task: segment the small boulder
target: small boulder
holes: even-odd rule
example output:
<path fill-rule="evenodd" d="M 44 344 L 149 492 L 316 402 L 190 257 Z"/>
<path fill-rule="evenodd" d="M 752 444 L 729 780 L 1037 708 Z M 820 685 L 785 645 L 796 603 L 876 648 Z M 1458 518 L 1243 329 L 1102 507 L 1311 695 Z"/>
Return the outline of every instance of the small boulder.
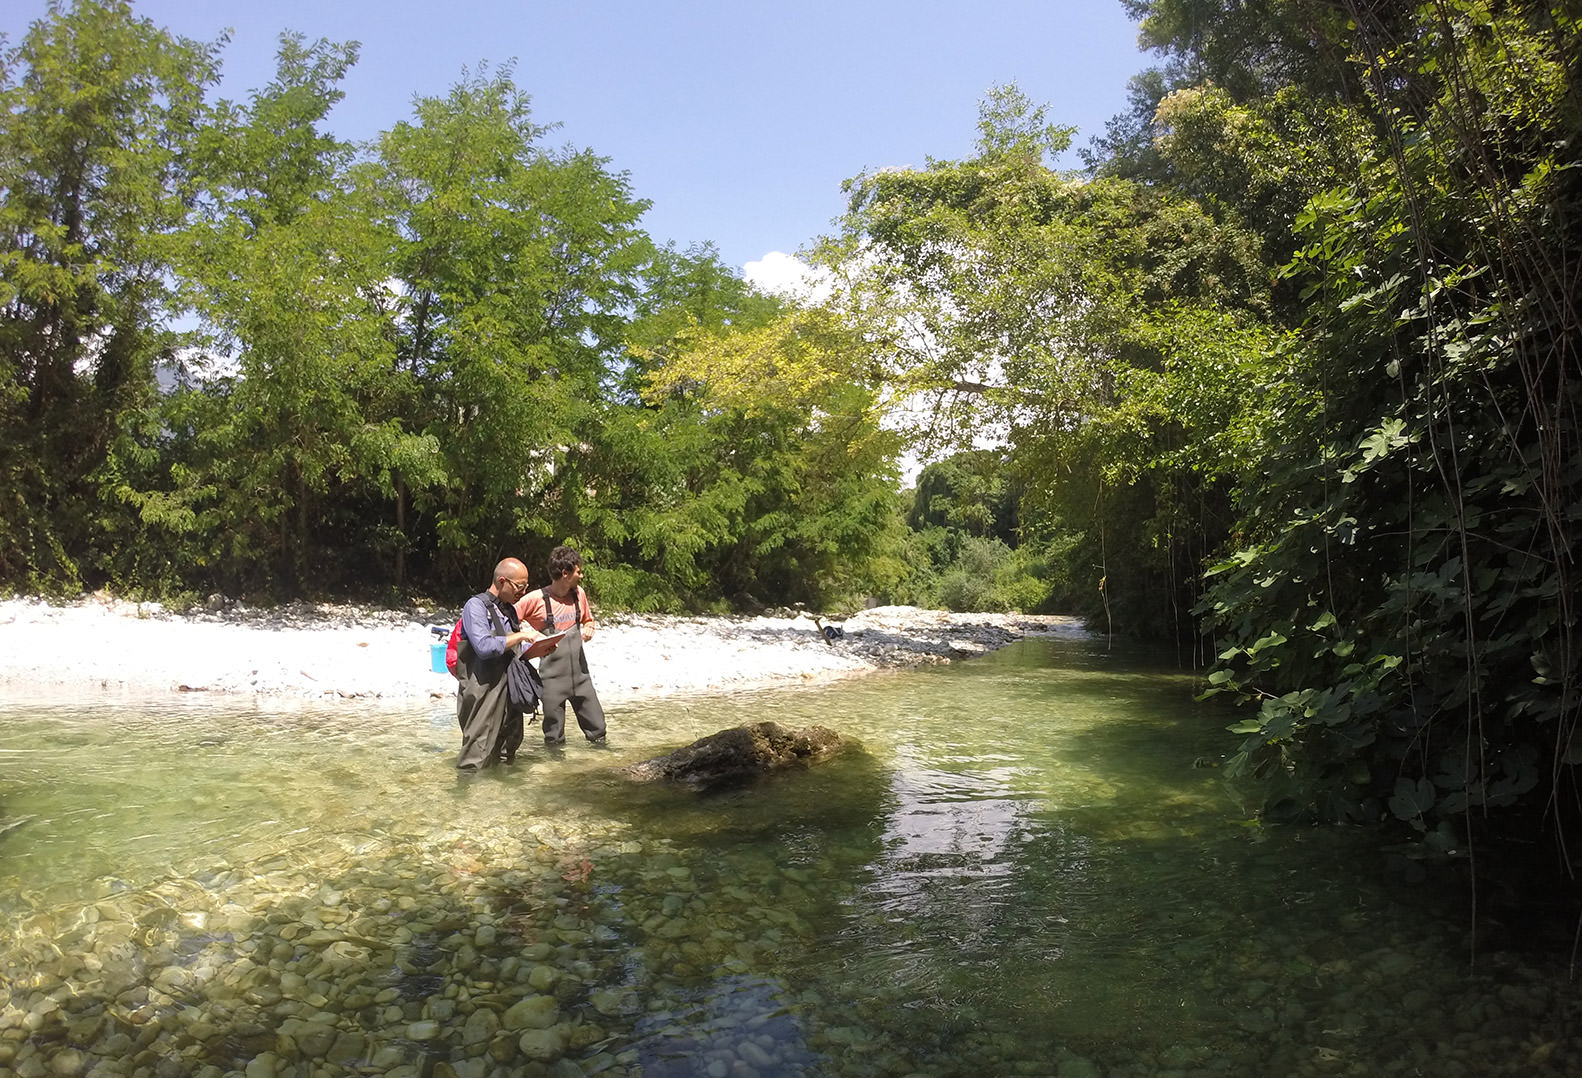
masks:
<path fill-rule="evenodd" d="M 740 784 L 774 772 L 791 768 L 804 768 L 828 759 L 839 753 L 846 743 L 840 734 L 818 725 L 791 732 L 773 722 L 765 721 L 720 731 L 669 754 L 622 768 L 623 775 L 638 782 L 670 782 L 702 790 Z"/>

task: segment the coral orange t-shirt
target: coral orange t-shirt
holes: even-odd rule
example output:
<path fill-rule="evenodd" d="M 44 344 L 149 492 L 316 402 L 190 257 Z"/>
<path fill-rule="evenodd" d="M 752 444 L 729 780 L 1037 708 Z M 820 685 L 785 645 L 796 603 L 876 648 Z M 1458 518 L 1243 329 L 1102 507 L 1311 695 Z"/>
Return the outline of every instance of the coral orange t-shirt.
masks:
<path fill-rule="evenodd" d="M 572 629 L 577 623 L 577 608 L 580 606 L 581 622 L 590 628 L 594 627 L 594 620 L 585 590 L 579 587 L 576 591 L 576 603 L 555 599 L 547 595 L 543 589 L 536 589 L 525 596 L 516 603 L 516 612 L 523 623 L 542 633 L 551 633 Z M 546 598 L 549 606 L 546 611 Z"/>

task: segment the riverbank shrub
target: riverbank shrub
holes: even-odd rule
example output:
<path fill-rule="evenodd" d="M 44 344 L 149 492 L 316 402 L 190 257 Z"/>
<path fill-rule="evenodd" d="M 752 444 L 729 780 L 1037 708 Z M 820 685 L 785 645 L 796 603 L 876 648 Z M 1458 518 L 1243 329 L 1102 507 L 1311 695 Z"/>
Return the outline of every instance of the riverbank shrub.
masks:
<path fill-rule="evenodd" d="M 1134 4 L 1151 39 L 1177 63 L 1152 120 L 1155 154 L 1145 163 L 1159 183 L 1197 184 L 1216 212 L 1261 222 L 1265 248 L 1283 261 L 1275 304 L 1296 334 L 1280 349 L 1280 380 L 1248 387 L 1274 404 L 1252 450 L 1267 466 L 1244 473 L 1234 495 L 1235 519 L 1200 606 L 1217 639 L 1211 690 L 1236 693 L 1250 713 L 1232 728 L 1245 739 L 1227 770 L 1267 781 L 1269 810 L 1308 820 L 1392 820 L 1438 856 L 1498 858 L 1502 850 L 1536 849 L 1571 877 L 1582 854 L 1582 789 L 1577 780 L 1582 644 L 1575 630 L 1582 517 L 1582 391 L 1575 376 L 1582 331 L 1572 267 L 1582 260 L 1582 132 L 1577 61 L 1582 45 L 1576 13 L 1564 4 L 1446 0 L 1385 10 L 1360 4 L 1285 6 L 1312 19 L 1254 36 L 1226 21 L 1186 19 L 1194 0 Z M 1283 176 L 1300 183 L 1303 199 L 1290 211 L 1269 201 Z"/>

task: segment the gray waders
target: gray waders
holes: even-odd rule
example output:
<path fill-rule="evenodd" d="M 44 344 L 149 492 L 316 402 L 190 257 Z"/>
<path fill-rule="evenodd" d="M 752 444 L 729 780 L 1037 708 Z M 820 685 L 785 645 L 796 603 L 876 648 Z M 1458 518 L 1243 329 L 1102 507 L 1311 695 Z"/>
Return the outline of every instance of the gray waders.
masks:
<path fill-rule="evenodd" d="M 592 681 L 580 632 L 582 606 L 580 589 L 573 589 L 570 608 L 562 617 L 572 619 L 570 626 L 561 626 L 555 611 L 556 602 L 544 588 L 541 592 L 545 610 L 545 632 L 567 631 L 556 649 L 539 658 L 538 669 L 543 681 L 543 733 L 546 744 L 558 744 L 564 742 L 565 707 L 570 703 L 580 729 L 590 742 L 602 742 L 606 733 L 605 717 Z"/>
<path fill-rule="evenodd" d="M 462 746 L 456 767 L 462 772 L 477 772 L 501 760 L 512 761 L 524 735 L 523 714 L 510 705 L 506 664 L 517 659 L 510 651 L 489 659 L 480 658 L 463 633 L 457 649 L 458 662 L 457 719 L 462 735 Z M 504 625 L 498 602 L 489 593 L 481 593 L 490 617 L 491 635 L 504 637 L 513 631 Z"/>

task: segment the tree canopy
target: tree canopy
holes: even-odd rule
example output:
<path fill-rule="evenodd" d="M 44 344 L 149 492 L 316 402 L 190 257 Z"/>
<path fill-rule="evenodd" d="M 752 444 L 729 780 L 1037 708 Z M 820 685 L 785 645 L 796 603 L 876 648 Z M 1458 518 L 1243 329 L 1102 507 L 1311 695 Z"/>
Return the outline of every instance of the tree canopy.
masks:
<path fill-rule="evenodd" d="M 0 157 L 4 178 L 0 404 L 10 451 L 0 481 L 0 580 L 37 592 L 103 586 L 167 597 L 218 590 L 258 595 L 444 593 L 469 587 L 507 552 L 538 558 L 560 541 L 584 547 L 605 602 L 665 610 L 767 602 L 849 602 L 899 571 L 879 554 L 900 531 L 893 437 L 878 430 L 873 387 L 842 350 L 853 338 L 830 318 L 755 292 L 706 244 L 685 252 L 655 245 L 640 225 L 648 203 L 594 150 L 553 144 L 510 67 L 464 71 L 448 93 L 414 100 L 411 115 L 364 146 L 340 141 L 324 127 L 359 47 L 282 33 L 274 79 L 239 103 L 213 98 L 224 44 L 176 40 L 121 2 L 55 3 L 5 59 Z M 752 370 L 754 357 L 780 355 L 780 369 Z"/>

